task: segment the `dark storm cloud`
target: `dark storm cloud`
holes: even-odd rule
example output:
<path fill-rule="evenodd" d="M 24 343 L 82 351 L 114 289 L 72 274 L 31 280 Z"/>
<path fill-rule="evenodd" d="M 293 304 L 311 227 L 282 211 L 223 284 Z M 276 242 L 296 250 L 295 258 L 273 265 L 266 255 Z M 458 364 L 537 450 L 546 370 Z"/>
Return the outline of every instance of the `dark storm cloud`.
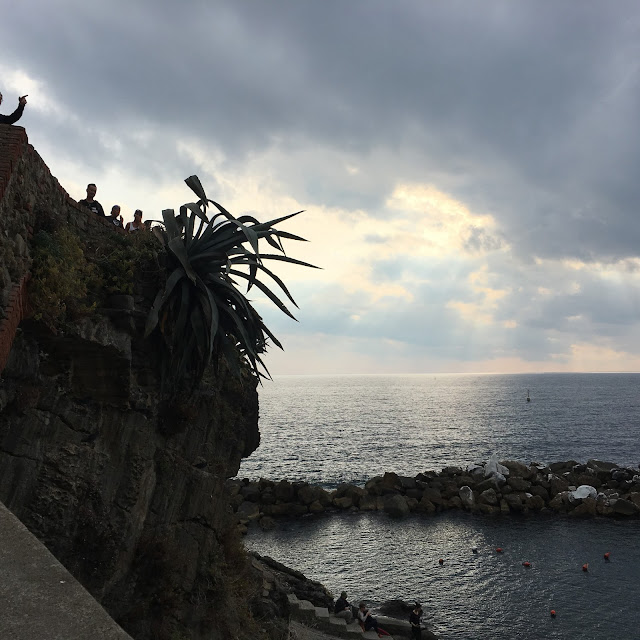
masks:
<path fill-rule="evenodd" d="M 183 135 L 201 139 L 204 146 L 221 147 L 230 162 L 243 162 L 247 153 L 277 145 L 322 145 L 364 157 L 375 148 L 385 148 L 394 165 L 387 180 L 377 182 L 380 200 L 396 179 L 425 179 L 424 170 L 465 171 L 456 194 L 497 217 L 508 235 L 527 253 L 615 258 L 635 254 L 640 231 L 634 217 L 640 191 L 637 173 L 640 149 L 635 117 L 638 111 L 637 41 L 639 12 L 635 3 L 560 2 L 542 5 L 531 2 L 441 3 L 409 2 L 254 2 L 38 3 L 16 3 L 3 18 L 1 45 L 3 64 L 14 64 L 45 80 L 53 96 L 89 127 L 104 127 L 119 136 L 145 125 L 170 141 Z M 320 188 L 310 175 L 306 195 L 353 206 L 358 192 L 335 193 L 330 182 Z M 402 160 L 417 153 L 421 166 Z M 364 197 L 375 197 L 375 185 L 369 185 Z M 70 143 L 90 155 L 73 135 Z M 170 162 L 171 143 L 161 148 Z M 93 150 L 106 156 L 99 142 Z"/>

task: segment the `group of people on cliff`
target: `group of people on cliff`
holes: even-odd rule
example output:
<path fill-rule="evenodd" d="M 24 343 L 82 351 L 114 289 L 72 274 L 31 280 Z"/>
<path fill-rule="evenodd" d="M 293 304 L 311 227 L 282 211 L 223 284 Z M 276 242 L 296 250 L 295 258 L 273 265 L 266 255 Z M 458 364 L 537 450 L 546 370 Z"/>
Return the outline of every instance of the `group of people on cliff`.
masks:
<path fill-rule="evenodd" d="M 360 602 L 356 613 L 355 614 L 361 627 L 365 631 L 373 630 L 381 637 L 391 635 L 379 625 L 376 618 L 372 616 L 365 602 Z M 347 593 L 343 591 L 337 600 L 334 607 L 334 615 L 345 620 L 349 624 L 354 618 L 354 608 L 351 603 L 347 601 Z M 416 640 L 421 640 L 421 627 L 422 609 L 420 604 L 417 601 L 409 617 L 409 621 L 411 625 L 412 638 Z"/>
<path fill-rule="evenodd" d="M 105 215 L 102 205 L 95 198 L 97 188 L 94 183 L 90 183 L 86 189 L 86 197 L 78 202 L 100 217 L 104 217 L 116 227 L 124 228 L 127 233 L 135 233 L 149 228 L 150 222 L 144 223 L 142 219 L 143 212 L 139 209 L 135 209 L 133 221 L 124 224 L 120 205 L 113 205 L 109 216 Z M 5 124 L 12 125 L 20 119 L 27 103 L 27 95 L 19 96 L 18 106 L 12 114 L 8 115 L 0 115 L 0 124 Z M 2 93 L 0 93 L 0 104 L 2 104 L 3 98 Z"/>
<path fill-rule="evenodd" d="M 78 201 L 79 204 L 85 207 L 100 217 L 104 217 L 116 227 L 124 228 L 127 233 L 133 233 L 146 230 L 150 227 L 150 222 L 144 223 L 142 219 L 143 212 L 137 208 L 134 213 L 134 221 L 124 224 L 120 205 L 113 205 L 110 214 L 106 216 L 102 206 L 95 198 L 98 189 L 94 183 L 89 183 L 86 189 L 86 198 Z"/>

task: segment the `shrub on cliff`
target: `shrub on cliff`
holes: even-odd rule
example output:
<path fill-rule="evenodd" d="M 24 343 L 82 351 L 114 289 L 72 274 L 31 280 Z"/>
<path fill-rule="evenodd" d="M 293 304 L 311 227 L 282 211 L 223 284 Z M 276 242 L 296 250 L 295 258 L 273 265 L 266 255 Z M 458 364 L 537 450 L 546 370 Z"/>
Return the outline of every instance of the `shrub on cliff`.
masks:
<path fill-rule="evenodd" d="M 146 335 L 158 328 L 166 348 L 165 375 L 175 381 L 188 381 L 192 387 L 199 383 L 214 354 L 222 353 L 232 368 L 239 372 L 238 361 L 247 363 L 254 376 L 261 376 L 260 366 L 269 374 L 260 356 L 266 351 L 268 339 L 281 348 L 281 344 L 266 326 L 261 317 L 237 286 L 237 279 L 247 280 L 247 292 L 254 286 L 266 295 L 283 313 L 295 319 L 282 301 L 258 277 L 259 272 L 270 277 L 293 305 L 297 305 L 282 280 L 265 265 L 265 261 L 281 261 L 306 266 L 314 266 L 285 255 L 282 239 L 305 241 L 300 237 L 275 228 L 277 224 L 302 212 L 297 212 L 263 223 L 248 215 L 236 218 L 218 203 L 208 199 L 197 175 L 184 180 L 198 197 L 199 201 L 181 206 L 177 216 L 172 208 L 162 211 L 164 228 L 155 226 L 154 231 L 166 248 L 168 273 L 166 285 L 159 291 L 147 320 Z M 280 253 L 260 253 L 258 243 L 261 238 Z M 209 219 L 206 212 L 210 203 L 218 211 Z"/>
<path fill-rule="evenodd" d="M 97 304 L 88 300 L 88 293 L 91 283 L 95 281 L 98 275 L 95 265 L 88 261 L 85 255 L 83 245 L 79 237 L 66 227 L 61 227 L 52 234 L 42 229 L 35 235 L 33 241 L 34 248 L 29 293 L 30 304 L 34 311 L 34 317 L 53 329 L 68 320 L 72 320 L 92 312 Z"/>

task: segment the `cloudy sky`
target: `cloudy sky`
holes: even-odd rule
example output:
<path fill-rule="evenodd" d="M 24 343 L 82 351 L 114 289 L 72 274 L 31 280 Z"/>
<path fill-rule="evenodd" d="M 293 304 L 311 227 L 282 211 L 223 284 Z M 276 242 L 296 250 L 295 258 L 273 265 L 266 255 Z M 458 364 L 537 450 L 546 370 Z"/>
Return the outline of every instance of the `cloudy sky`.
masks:
<path fill-rule="evenodd" d="M 640 6 L 636 1 L 418 0 L 108 0 L 23 0 L 4 8 L 0 26 L 0 91 L 4 93 L 3 114 L 12 111 L 19 95 L 30 94 L 22 121 L 32 143 L 71 196 L 80 199 L 88 182 L 95 182 L 104 208 L 119 202 L 128 220 L 137 207 L 149 218 L 192 199 L 182 179 L 197 173 L 210 196 L 238 215 L 249 212 L 264 220 L 304 208 L 306 212 L 284 227 L 311 240 L 288 245 L 289 254 L 322 266 L 322 270 L 280 268 L 300 307 L 295 323 L 258 298 L 255 304 L 286 349 L 270 351 L 266 361 L 272 373 L 640 371 L 640 126 Z"/>

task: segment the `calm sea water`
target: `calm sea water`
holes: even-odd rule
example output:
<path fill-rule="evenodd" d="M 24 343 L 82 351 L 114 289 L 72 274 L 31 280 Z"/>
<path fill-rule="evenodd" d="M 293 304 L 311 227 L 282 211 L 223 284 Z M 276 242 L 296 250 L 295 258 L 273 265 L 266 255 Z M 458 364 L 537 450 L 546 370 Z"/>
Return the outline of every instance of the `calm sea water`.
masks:
<path fill-rule="evenodd" d="M 249 531 L 247 546 L 304 572 L 337 593 L 346 588 L 353 600 L 364 599 L 374 604 L 393 598 L 422 600 L 430 626 L 440 638 L 503 640 L 530 638 L 613 640 L 640 638 L 640 522 L 599 519 L 576 521 L 561 517 L 489 517 L 456 512 L 393 521 L 379 513 L 311 517 L 284 522 L 273 532 Z M 331 487 L 345 481 L 362 484 L 370 477 L 390 470 L 407 475 L 485 460 L 495 451 L 501 459 L 547 462 L 596 458 L 636 467 L 640 461 L 640 374 L 540 374 L 495 376 L 449 375 L 280 377 L 260 390 L 261 448 L 242 464 L 239 477 L 305 480 Z M 604 551 L 611 552 L 612 562 L 603 562 Z M 583 563 L 589 562 L 589 573 L 580 571 Z M 548 613 L 553 607 L 559 614 L 553 620 Z M 494 552 L 498 545 L 506 550 L 501 556 Z M 530 570 L 521 566 L 524 560 L 532 563 Z M 471 554 L 471 546 L 478 546 L 478 556 Z"/>

